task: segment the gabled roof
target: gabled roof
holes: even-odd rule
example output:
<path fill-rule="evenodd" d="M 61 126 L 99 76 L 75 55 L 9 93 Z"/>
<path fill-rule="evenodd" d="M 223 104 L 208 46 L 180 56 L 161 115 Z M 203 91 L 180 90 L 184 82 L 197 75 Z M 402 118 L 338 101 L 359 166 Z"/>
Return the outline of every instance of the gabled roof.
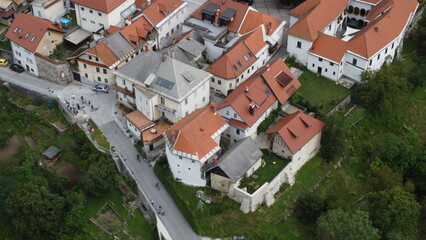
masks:
<path fill-rule="evenodd" d="M 314 41 L 318 37 L 318 33 L 324 30 L 335 18 L 339 16 L 349 2 L 349 0 L 307 0 L 298 6 L 293 12 L 293 16 L 300 15 L 299 21 L 297 22 L 289 29 L 288 34 L 294 36 L 300 37 L 309 41 Z"/>
<path fill-rule="evenodd" d="M 35 51 L 41 40 L 47 30 L 51 30 L 63 33 L 64 31 L 57 26 L 51 21 L 33 16 L 27 14 L 19 13 L 15 18 L 12 24 L 9 28 L 5 36 L 7 38 L 11 41 L 24 48 L 31 52 L 35 52 Z"/>
<path fill-rule="evenodd" d="M 187 3 L 183 2 L 185 1 L 177 0 L 156 0 L 149 6 L 145 8 L 142 12 L 150 22 L 156 26 L 163 20 L 165 19 L 167 15 L 173 12 L 182 5 Z"/>
<path fill-rule="evenodd" d="M 220 114 L 217 113 L 213 106 L 206 106 L 195 111 L 184 118 L 175 124 L 165 132 L 165 136 L 170 144 L 172 149 L 177 151 L 196 156 L 200 160 L 213 150 L 220 148 L 214 139 L 214 134 L 221 134 L 220 130 L 226 128 L 227 124 Z"/>
<path fill-rule="evenodd" d="M 281 104 L 285 103 L 292 95 L 296 90 L 300 88 L 301 84 L 284 62 L 280 57 L 268 67 L 269 63 L 261 69 L 261 76 L 267 83 L 270 88 Z"/>
<path fill-rule="evenodd" d="M 106 13 L 110 13 L 111 12 L 126 1 L 127 0 L 71 0 L 76 4 L 81 5 L 98 11 Z"/>
<path fill-rule="evenodd" d="M 277 99 L 265 81 L 263 81 L 261 77 L 257 76 L 256 77 L 252 77 L 241 84 L 236 88 L 218 105 L 218 110 L 229 106 L 233 108 L 234 110 L 243 121 L 249 127 L 253 126 L 256 121 L 267 111 Z M 249 105 L 255 105 L 253 115 L 249 111 Z M 242 124 L 232 124 L 238 127 Z"/>
<path fill-rule="evenodd" d="M 249 169 L 261 158 L 263 154 L 254 141 L 251 137 L 247 137 L 240 140 L 234 144 L 222 155 L 218 161 L 217 165 L 214 167 L 220 167 L 225 174 L 230 178 L 233 183 L 236 183 L 240 178 L 244 176 Z"/>
<path fill-rule="evenodd" d="M 243 22 L 245 16 L 249 8 L 250 7 L 230 0 L 211 0 L 206 2 L 193 12 L 192 17 L 197 19 L 202 20 L 202 13 L 201 15 L 202 10 L 210 4 L 212 3 L 218 5 L 220 10 L 220 13 L 224 13 L 227 9 L 232 9 L 236 11 L 234 16 L 233 16 L 232 20 L 227 27 L 227 29 L 231 32 L 237 33 L 241 26 Z"/>
<path fill-rule="evenodd" d="M 373 56 L 401 34 L 409 19 L 410 14 L 414 14 L 419 3 L 415 0 L 392 0 L 394 6 L 366 26 L 353 37 L 348 43 L 348 50 L 364 57 L 368 59 Z M 380 7 L 378 3 L 377 7 Z"/>
<path fill-rule="evenodd" d="M 121 31 L 124 37 L 135 46 L 136 46 L 142 43 L 146 40 L 149 35 L 155 31 L 154 28 L 145 17 L 146 16 L 142 16 L 130 24 L 126 26 L 121 29 L 117 29 Z M 114 32 L 117 27 L 116 27 L 111 26 L 108 31 Z"/>
<path fill-rule="evenodd" d="M 129 79 L 143 83 L 150 74 L 158 71 L 159 66 L 161 62 L 162 54 L 158 52 L 154 51 L 143 51 L 138 55 L 116 71 L 113 73 L 118 76 Z"/>
<path fill-rule="evenodd" d="M 249 10 L 243 22 L 239 31 L 240 34 L 245 34 L 251 31 L 252 31 L 261 25 L 264 25 L 266 30 L 267 30 L 266 34 L 271 35 L 284 21 L 280 19 L 252 10 Z"/>
<path fill-rule="evenodd" d="M 248 35 L 243 37 L 227 52 L 217 59 L 214 63 L 209 66 L 206 70 L 214 75 L 218 76 L 225 79 L 231 79 L 237 77 L 245 71 L 257 60 L 256 55 L 263 47 L 267 45 L 263 38 L 263 31 L 260 27 Z"/>
<path fill-rule="evenodd" d="M 298 111 L 287 116 L 283 118 L 275 125 L 266 132 L 267 134 L 278 133 L 293 154 L 297 152 L 305 145 L 325 127 L 325 124 L 321 121 L 310 116 L 304 113 Z"/>
<path fill-rule="evenodd" d="M 339 39 L 326 34 L 320 33 L 318 38 L 314 42 L 309 52 L 320 56 L 338 63 L 340 63 L 348 47 L 348 43 Z"/>
<path fill-rule="evenodd" d="M 122 32 L 118 31 L 108 36 L 103 39 L 95 46 L 86 51 L 88 52 L 86 53 L 98 56 L 109 68 L 115 63 L 119 61 L 124 57 L 133 51 L 133 47 L 126 39 L 121 33 Z"/>

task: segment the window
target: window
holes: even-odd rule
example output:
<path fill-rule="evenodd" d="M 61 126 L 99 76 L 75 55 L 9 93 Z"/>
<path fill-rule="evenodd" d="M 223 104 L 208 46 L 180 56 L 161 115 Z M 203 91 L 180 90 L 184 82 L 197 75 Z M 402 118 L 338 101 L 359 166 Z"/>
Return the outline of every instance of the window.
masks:
<path fill-rule="evenodd" d="M 24 38 L 26 39 L 28 37 L 29 33 L 27 33 Z M 49 30 L 48 32 L 48 36 L 51 36 L 51 34 Z M 28 34 L 28 35 L 27 36 L 27 34 Z"/>
<path fill-rule="evenodd" d="M 180 27 L 179 23 L 176 27 L 176 29 L 179 29 Z"/>
<path fill-rule="evenodd" d="M 179 156 L 179 159 L 182 159 L 182 156 Z M 178 164 L 178 166 L 179 166 L 179 165 Z"/>
<path fill-rule="evenodd" d="M 86 72 L 85 74 L 85 78 L 88 78 L 88 74 Z"/>
<path fill-rule="evenodd" d="M 93 13 L 93 10 L 89 10 L 90 13 Z"/>
<path fill-rule="evenodd" d="M 315 64 L 313 62 L 312 67 L 315 67 Z"/>
<path fill-rule="evenodd" d="M 240 135 L 240 130 L 238 129 L 236 129 L 236 134 L 239 135 Z"/>
<path fill-rule="evenodd" d="M 377 58 L 379 61 L 380 57 L 380 53 Z"/>
<path fill-rule="evenodd" d="M 100 83 L 101 81 L 101 77 L 97 77 L 97 79 Z"/>
<path fill-rule="evenodd" d="M 330 66 L 334 66 L 334 63 L 330 62 Z"/>
<path fill-rule="evenodd" d="M 102 13 L 98 12 L 98 16 L 102 16 Z"/>
<path fill-rule="evenodd" d="M 99 58 L 97 57 L 94 59 L 97 61 L 99 61 Z"/>
<path fill-rule="evenodd" d="M 87 65 L 85 64 L 83 64 L 83 66 L 86 70 L 87 69 Z"/>
<path fill-rule="evenodd" d="M 370 60 L 369 63 L 370 67 L 372 64 L 372 60 Z"/>
<path fill-rule="evenodd" d="M 106 78 L 104 79 L 105 83 L 108 83 L 108 79 Z"/>
<path fill-rule="evenodd" d="M 88 56 L 88 59 L 91 60 L 92 60 L 92 56 Z"/>
<path fill-rule="evenodd" d="M 98 72 L 100 72 L 100 68 L 98 67 L 96 67 L 96 72 L 100 73 Z"/>
<path fill-rule="evenodd" d="M 214 84 L 215 81 L 215 78 L 211 78 L 211 80 Z"/>
<path fill-rule="evenodd" d="M 123 85 L 126 85 L 126 81 L 124 79 L 123 81 Z"/>
<path fill-rule="evenodd" d="M 357 64 L 357 59 L 354 58 L 352 62 L 352 64 L 356 66 Z"/>
<path fill-rule="evenodd" d="M 205 102 L 205 97 L 203 97 L 202 101 Z"/>
<path fill-rule="evenodd" d="M 218 84 L 221 85 L 221 81 L 219 80 L 218 79 Z"/>
<path fill-rule="evenodd" d="M 234 118 L 237 118 L 237 114 L 235 112 L 234 114 Z"/>
<path fill-rule="evenodd" d="M 232 88 L 232 83 L 229 83 L 229 88 Z"/>
<path fill-rule="evenodd" d="M 174 29 L 171 29 L 171 34 L 174 34 Z"/>
<path fill-rule="evenodd" d="M 388 50 L 386 47 L 385 52 L 386 55 L 388 51 Z"/>
<path fill-rule="evenodd" d="M 326 68 L 325 71 L 326 72 L 329 70 Z"/>
<path fill-rule="evenodd" d="M 81 7 L 81 11 L 84 11 L 85 10 L 84 7 Z"/>
<path fill-rule="evenodd" d="M 226 115 L 229 115 L 229 110 L 226 110 Z"/>
<path fill-rule="evenodd" d="M 330 24 L 329 29 L 330 31 L 332 26 Z"/>
<path fill-rule="evenodd" d="M 250 73 L 250 69 L 248 69 L 247 72 L 248 75 Z"/>
<path fill-rule="evenodd" d="M 237 61 L 237 63 L 241 68 L 242 66 L 242 65 L 240 61 Z"/>
<path fill-rule="evenodd" d="M 103 74 L 107 74 L 107 69 L 103 69 Z"/>
<path fill-rule="evenodd" d="M 91 20 L 90 22 L 93 24 L 95 24 L 95 21 Z"/>
<path fill-rule="evenodd" d="M 162 97 L 160 97 L 160 103 L 164 105 L 165 103 L 165 99 Z"/>
<path fill-rule="evenodd" d="M 301 48 L 302 47 L 302 43 L 299 41 L 297 41 L 297 48 Z"/>
<path fill-rule="evenodd" d="M 337 73 L 334 71 L 333 74 L 334 75 Z"/>
<path fill-rule="evenodd" d="M 169 32 L 167 32 L 166 36 L 168 39 L 169 35 Z"/>
<path fill-rule="evenodd" d="M 391 48 L 393 49 L 394 48 L 394 44 L 393 42 Z"/>
<path fill-rule="evenodd" d="M 322 62 L 323 59 L 321 58 L 317 59 L 320 61 L 318 62 Z"/>
<path fill-rule="evenodd" d="M 186 97 L 185 101 L 185 105 L 189 104 L 188 103 L 188 99 Z"/>
<path fill-rule="evenodd" d="M 244 78 L 244 74 L 242 74 L 241 77 L 242 80 Z"/>
<path fill-rule="evenodd" d="M 83 21 L 87 21 L 87 19 L 86 18 L 82 18 Z"/>

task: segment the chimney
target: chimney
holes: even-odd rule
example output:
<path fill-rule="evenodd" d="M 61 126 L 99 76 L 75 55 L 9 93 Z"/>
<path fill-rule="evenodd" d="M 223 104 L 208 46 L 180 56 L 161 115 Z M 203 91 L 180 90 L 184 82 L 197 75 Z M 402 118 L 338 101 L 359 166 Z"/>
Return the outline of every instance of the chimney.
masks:
<path fill-rule="evenodd" d="M 224 5 L 226 0 L 222 0 L 222 5 Z"/>
<path fill-rule="evenodd" d="M 200 130 L 202 133 L 204 130 L 204 128 L 201 127 Z"/>
<path fill-rule="evenodd" d="M 272 30 L 272 22 L 268 22 L 267 27 L 267 32 L 266 30 L 267 35 L 270 35 Z"/>
<path fill-rule="evenodd" d="M 216 107 L 215 103 L 211 102 L 209 106 L 210 110 L 214 113 L 216 114 Z"/>
<path fill-rule="evenodd" d="M 252 115 L 254 115 L 254 111 L 255 107 L 253 104 L 249 104 L 249 113 Z"/>
<path fill-rule="evenodd" d="M 219 26 L 220 20 L 220 15 L 219 17 L 220 13 L 220 9 L 217 9 L 215 13 L 215 16 L 213 20 L 213 25 L 215 26 Z"/>
<path fill-rule="evenodd" d="M 248 87 L 245 87 L 244 92 L 247 93 L 248 93 L 249 89 Z"/>
<path fill-rule="evenodd" d="M 379 27 L 378 26 L 374 26 L 376 27 L 374 28 L 377 33 L 379 31 Z"/>

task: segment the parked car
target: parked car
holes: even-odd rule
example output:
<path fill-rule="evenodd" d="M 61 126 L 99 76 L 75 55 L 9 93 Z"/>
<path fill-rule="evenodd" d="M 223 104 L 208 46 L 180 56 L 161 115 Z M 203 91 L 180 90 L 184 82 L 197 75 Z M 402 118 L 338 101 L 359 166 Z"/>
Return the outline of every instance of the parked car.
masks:
<path fill-rule="evenodd" d="M 7 60 L 2 58 L 0 58 L 0 66 L 7 66 L 9 64 Z"/>
<path fill-rule="evenodd" d="M 93 91 L 98 92 L 108 93 L 110 89 L 108 86 L 104 85 L 95 85 L 92 89 Z"/>
<path fill-rule="evenodd" d="M 13 71 L 20 73 L 24 71 L 25 69 L 21 66 L 17 64 L 11 64 L 9 68 Z"/>

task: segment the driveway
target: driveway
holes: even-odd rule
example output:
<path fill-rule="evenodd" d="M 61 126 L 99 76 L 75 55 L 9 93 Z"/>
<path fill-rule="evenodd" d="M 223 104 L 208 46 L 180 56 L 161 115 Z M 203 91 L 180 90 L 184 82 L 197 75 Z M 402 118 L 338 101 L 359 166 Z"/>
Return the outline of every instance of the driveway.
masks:
<path fill-rule="evenodd" d="M 174 239 L 200 239 L 191 228 L 181 213 L 164 187 L 160 185 L 160 191 L 155 187 L 155 183 L 159 182 L 151 166 L 145 161 L 139 162 L 136 158 L 137 152 L 133 145 L 117 123 L 113 115 L 115 111 L 115 92 L 111 91 L 109 94 L 95 93 L 91 90 L 91 86 L 83 84 L 77 82 L 73 82 L 67 86 L 62 86 L 36 77 L 26 72 L 20 74 L 13 72 L 6 67 L 0 67 L 0 78 L 5 81 L 10 82 L 25 88 L 53 97 L 58 97 L 63 100 L 66 99 L 71 102 L 77 103 L 81 103 L 81 95 L 85 100 L 89 100 L 100 109 L 94 111 L 88 110 L 86 105 L 86 114 L 89 115 L 117 150 L 126 159 L 125 163 L 132 172 L 135 179 L 148 198 L 153 200 L 155 207 L 161 205 L 165 212 L 165 216 L 159 216 L 168 231 Z"/>

